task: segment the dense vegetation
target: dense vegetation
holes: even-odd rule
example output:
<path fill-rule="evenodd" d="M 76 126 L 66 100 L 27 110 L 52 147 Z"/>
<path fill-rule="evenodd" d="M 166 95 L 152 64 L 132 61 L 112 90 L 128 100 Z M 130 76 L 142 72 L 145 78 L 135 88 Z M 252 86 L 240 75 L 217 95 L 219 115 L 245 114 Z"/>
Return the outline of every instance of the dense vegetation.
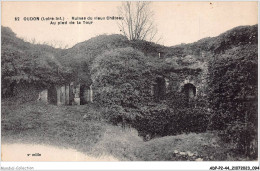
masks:
<path fill-rule="evenodd" d="M 218 54 L 211 60 L 210 74 L 212 79 L 210 79 L 210 103 L 213 110 L 212 117 L 212 129 L 218 129 L 223 130 L 222 135 L 223 138 L 228 141 L 234 143 L 235 150 L 241 153 L 254 158 L 257 156 L 257 131 L 258 127 L 257 120 L 258 116 L 257 107 L 257 93 L 258 89 L 257 80 L 258 63 L 257 56 L 257 44 L 255 43 L 252 45 L 245 45 L 226 50 L 224 53 Z"/>
<path fill-rule="evenodd" d="M 39 145 L 55 147 L 61 149 L 75 149 L 85 154 L 95 157 L 100 160 L 100 156 L 112 156 L 118 160 L 131 161 L 165 161 L 202 160 L 238 160 L 234 158 L 227 158 L 226 151 L 227 151 L 226 144 L 220 142 L 216 133 L 188 134 L 184 134 L 176 136 L 169 136 L 145 142 L 138 135 L 136 131 L 124 130 L 117 126 L 113 126 L 102 120 L 101 109 L 97 106 L 93 104 L 76 106 L 61 106 L 49 105 L 33 102 L 18 105 L 2 106 L 2 121 L 1 128 L 2 132 L 1 136 L 3 145 L 14 144 L 26 144 L 29 146 L 33 143 Z M 58 154 L 56 152 L 54 160 L 60 161 L 64 161 L 64 153 Z M 78 161 L 86 161 L 79 158 L 74 159 Z M 74 156 L 73 153 L 66 153 Z M 102 160 L 107 161 L 108 157 Z M 4 160 L 4 154 L 1 159 Z M 43 151 L 42 155 L 46 155 Z M 16 149 L 18 151 L 23 149 Z"/>
<path fill-rule="evenodd" d="M 128 41 L 123 35 L 101 35 L 84 42 L 80 43 L 69 49 L 57 49 L 44 45 L 33 45 L 20 39 L 8 28 L 2 27 L 2 97 L 6 98 L 15 95 L 15 87 L 21 84 L 28 85 L 37 85 L 36 87 L 47 87 L 52 84 L 58 84 L 75 80 L 88 85 L 92 84 L 94 88 L 94 102 L 102 108 L 100 112 L 103 119 L 115 125 L 130 126 L 136 128 L 143 137 L 156 137 L 194 132 L 199 133 L 211 130 L 218 132 L 223 141 L 229 142 L 233 146 L 230 150 L 254 159 L 257 155 L 257 79 L 258 59 L 257 25 L 253 26 L 240 26 L 213 38 L 206 38 L 190 44 L 183 44 L 171 47 L 167 47 L 144 41 Z M 156 84 L 155 80 L 170 73 L 178 75 L 185 73 L 192 74 L 200 73 L 204 69 L 208 69 L 206 95 L 187 102 L 183 93 L 168 92 L 164 99 L 157 101 L 151 93 L 151 86 Z M 17 121 L 20 117 L 7 120 L 19 123 L 22 129 L 25 125 Z M 5 120 L 4 129 L 13 129 Z M 203 63 L 207 63 L 209 67 L 205 68 Z"/>
<path fill-rule="evenodd" d="M 55 54 L 60 52 L 49 46 L 45 45 L 35 45 L 25 42 L 21 39 L 17 38 L 13 32 L 8 28 L 2 26 L 1 49 L 1 68 L 2 66 L 1 74 L 2 88 L 1 86 L 2 97 L 9 97 L 13 96 L 17 93 L 14 89 L 19 85 L 23 84 L 27 86 L 34 84 L 40 87 L 48 87 L 49 85 L 54 83 L 57 84 L 65 82 L 70 79 L 71 73 L 70 68 L 65 67 L 61 65 L 59 61 L 55 58 Z"/>

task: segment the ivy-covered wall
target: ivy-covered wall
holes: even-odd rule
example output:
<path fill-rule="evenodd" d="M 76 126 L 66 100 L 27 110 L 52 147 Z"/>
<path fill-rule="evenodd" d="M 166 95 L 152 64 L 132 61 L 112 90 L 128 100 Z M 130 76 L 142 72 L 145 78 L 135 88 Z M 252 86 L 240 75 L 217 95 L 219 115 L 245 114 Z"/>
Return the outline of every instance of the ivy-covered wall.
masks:
<path fill-rule="evenodd" d="M 207 96 L 208 82 L 208 65 L 206 62 L 199 68 L 184 68 L 167 72 L 164 73 L 162 77 L 165 79 L 166 94 L 174 92 L 179 93 L 183 93 L 184 87 L 187 84 L 191 84 L 195 86 L 196 88 L 196 94 L 195 98 L 203 96 Z"/>

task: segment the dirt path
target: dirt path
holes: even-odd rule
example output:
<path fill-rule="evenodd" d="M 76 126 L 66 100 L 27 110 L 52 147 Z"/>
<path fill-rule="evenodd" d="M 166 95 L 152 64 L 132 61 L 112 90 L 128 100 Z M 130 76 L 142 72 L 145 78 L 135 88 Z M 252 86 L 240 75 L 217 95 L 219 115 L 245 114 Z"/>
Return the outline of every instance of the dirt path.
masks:
<path fill-rule="evenodd" d="M 47 145 L 29 144 L 2 144 L 1 149 L 1 155 L 2 161 L 118 161 L 118 159 L 112 156 L 107 156 L 93 157 L 69 148 L 68 149 L 64 148 L 59 148 L 52 146 Z"/>

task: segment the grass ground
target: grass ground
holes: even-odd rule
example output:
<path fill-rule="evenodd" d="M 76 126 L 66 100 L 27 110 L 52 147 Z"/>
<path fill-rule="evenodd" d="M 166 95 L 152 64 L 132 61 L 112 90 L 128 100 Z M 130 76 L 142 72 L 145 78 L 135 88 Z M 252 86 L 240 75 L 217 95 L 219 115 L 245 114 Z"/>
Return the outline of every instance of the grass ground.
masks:
<path fill-rule="evenodd" d="M 110 155 L 121 160 L 154 161 L 173 161 L 214 160 L 236 160 L 228 156 L 227 145 L 221 142 L 216 133 L 210 132 L 197 134 L 193 133 L 174 136 L 169 136 L 158 138 L 145 142 L 138 135 L 137 130 L 123 130 L 119 127 L 108 124 L 101 119 L 100 112 L 101 109 L 94 105 L 74 106 L 60 106 L 48 105 L 34 102 L 17 105 L 2 105 L 2 143 L 27 143 L 46 144 L 59 147 L 72 148 L 84 153 L 94 156 Z"/>
<path fill-rule="evenodd" d="M 27 103 L 22 105 L 2 106 L 2 136 L 3 140 L 9 142 L 13 140 L 16 142 L 37 143 L 42 143 L 54 145 L 67 147 L 76 148 L 82 151 L 86 151 L 90 149 L 101 137 L 104 130 L 104 123 L 99 120 L 98 114 L 94 106 L 62 106 L 62 107 L 37 103 Z M 92 111 L 90 112 L 84 112 L 86 111 Z"/>

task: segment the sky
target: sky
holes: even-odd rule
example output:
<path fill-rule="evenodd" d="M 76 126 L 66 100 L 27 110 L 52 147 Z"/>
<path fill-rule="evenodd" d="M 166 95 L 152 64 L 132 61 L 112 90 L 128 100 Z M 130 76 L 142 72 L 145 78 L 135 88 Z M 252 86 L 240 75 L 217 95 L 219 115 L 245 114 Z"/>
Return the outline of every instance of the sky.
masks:
<path fill-rule="evenodd" d="M 2 12 L 1 25 L 9 27 L 20 37 L 31 42 L 34 38 L 36 42 L 47 42 L 51 44 L 71 47 L 77 43 L 84 41 L 101 34 L 120 34 L 117 22 L 112 20 L 107 21 L 95 21 L 91 24 L 71 25 L 72 24 L 62 25 L 51 25 L 49 21 L 24 21 L 23 17 L 45 17 L 64 17 L 68 22 L 73 17 L 98 17 L 117 16 L 117 9 L 122 3 L 118 2 L 2 2 Z M 154 22 L 158 30 L 158 38 L 162 38 L 158 43 L 167 46 L 171 46 L 183 43 L 191 43 L 203 38 L 216 36 L 228 30 L 241 25 L 254 25 L 258 23 L 258 6 L 257 2 L 197 2 L 157 2 L 155 1 L 151 3 L 151 9 L 154 13 Z M 19 16 L 19 21 L 14 20 Z"/>

